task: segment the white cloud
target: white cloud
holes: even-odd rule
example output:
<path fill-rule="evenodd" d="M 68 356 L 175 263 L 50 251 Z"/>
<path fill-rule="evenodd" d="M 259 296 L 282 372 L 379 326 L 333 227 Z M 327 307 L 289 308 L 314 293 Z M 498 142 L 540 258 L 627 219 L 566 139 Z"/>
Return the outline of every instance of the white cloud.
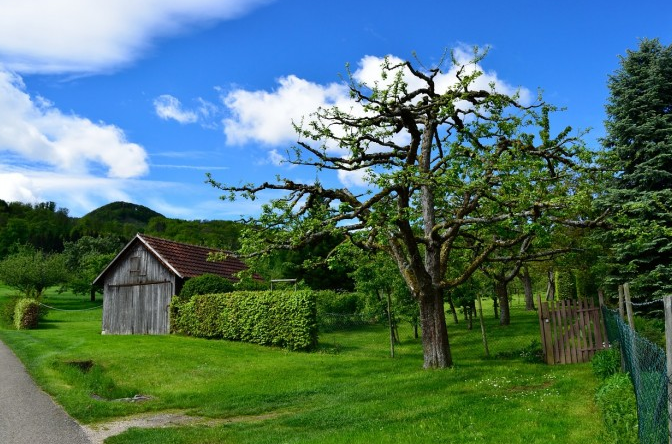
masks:
<path fill-rule="evenodd" d="M 0 63 L 13 71 L 27 73 L 98 72 L 130 63 L 149 47 L 156 38 L 181 32 L 190 27 L 241 16 L 250 10 L 272 0 L 125 0 L 103 1 L 79 0 L 0 0 Z"/>
<path fill-rule="evenodd" d="M 40 171 L 24 168 L 6 167 L 0 166 L 0 199 L 7 201 L 18 201 L 30 203 L 49 201 L 56 202 L 60 208 L 67 208 L 72 216 L 79 217 L 103 205 L 116 201 L 130 202 L 145 205 L 170 217 L 181 217 L 189 219 L 214 219 L 215 211 L 233 211 L 233 209 L 222 208 L 222 202 L 216 199 L 216 195 L 205 195 L 201 203 L 197 197 L 202 194 L 202 185 L 190 185 L 181 183 L 131 179 L 106 178 L 89 175 L 77 175 Z M 188 207 L 173 206 L 166 204 L 164 198 L 167 193 L 173 198 L 179 195 L 180 201 L 189 202 Z M 202 206 L 212 204 L 212 210 L 209 214 Z"/>
<path fill-rule="evenodd" d="M 35 187 L 31 179 L 19 173 L 0 173 L 0 199 L 9 202 L 17 201 L 24 202 L 35 203 L 39 201 L 39 197 L 35 195 L 34 189 Z"/>
<path fill-rule="evenodd" d="M 270 145 L 276 145 L 296 141 L 297 137 L 291 122 L 299 124 L 302 118 L 314 112 L 321 106 L 341 105 L 349 102 L 348 91 L 346 85 L 335 83 L 320 85 L 291 75 L 278 79 L 279 86 L 277 90 L 271 92 L 263 91 L 248 91 L 241 89 L 235 89 L 223 97 L 224 103 L 232 115 L 223 121 L 225 133 L 229 144 L 237 145 L 255 141 Z"/>
<path fill-rule="evenodd" d="M 25 91 L 21 78 L 14 74 L 0 71 L 0 152 L 8 153 L 21 163 L 26 162 L 47 165 L 56 171 L 72 174 L 86 174 L 90 169 L 103 167 L 108 177 L 125 178 L 141 176 L 148 171 L 146 151 L 140 146 L 126 141 L 123 131 L 112 125 L 96 123 L 82 117 L 64 114 L 43 98 L 31 98 Z"/>
<path fill-rule="evenodd" d="M 284 164 L 286 160 L 285 157 L 280 154 L 277 149 L 273 149 L 269 151 L 268 156 L 270 163 L 276 166 L 280 166 Z"/>
<path fill-rule="evenodd" d="M 36 171 L 28 169 L 16 168 L 9 168 L 0 166 L 0 199 L 7 201 L 18 201 L 32 203 L 47 201 L 55 201 L 62 207 L 68 208 L 72 213 L 81 215 L 103 204 L 118 200 L 131 200 L 129 192 L 134 188 L 133 181 L 109 178 L 100 178 L 87 175 L 76 175 L 53 172 Z"/>
<path fill-rule="evenodd" d="M 367 169 L 359 169 L 361 170 L 348 171 L 340 170 L 337 172 L 339 181 L 346 187 L 367 187 L 371 185 L 368 179 L 370 176 L 370 171 Z"/>
<path fill-rule="evenodd" d="M 171 120 L 171 119 L 183 124 L 196 122 L 198 120 L 198 116 L 195 112 L 184 110 L 179 100 L 171 95 L 164 94 L 158 97 L 153 101 L 156 114 L 161 118 L 165 120 Z"/>
<path fill-rule="evenodd" d="M 208 129 L 214 129 L 218 127 L 215 117 L 220 113 L 220 109 L 214 104 L 199 97 L 195 100 L 197 103 L 196 107 L 192 109 L 185 108 L 178 98 L 168 94 L 164 94 L 159 96 L 153 101 L 155 112 L 162 120 L 174 120 L 182 124 L 200 123 L 201 126 Z"/>

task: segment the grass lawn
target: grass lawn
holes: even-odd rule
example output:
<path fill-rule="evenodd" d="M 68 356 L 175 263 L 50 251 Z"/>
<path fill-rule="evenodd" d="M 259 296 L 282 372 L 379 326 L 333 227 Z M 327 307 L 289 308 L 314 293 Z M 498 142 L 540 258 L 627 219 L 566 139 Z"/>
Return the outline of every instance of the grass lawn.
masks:
<path fill-rule="evenodd" d="M 458 325 L 448 323 L 455 368 L 444 370 L 423 371 L 421 343 L 413 338 L 410 327 L 401 330 L 394 360 L 389 357 L 388 333 L 382 325 L 321 334 L 319 350 L 306 354 L 240 343 L 175 336 L 101 336 L 101 309 L 75 312 L 49 311 L 38 329 L 24 332 L 1 327 L 0 338 L 14 350 L 37 382 L 82 423 L 96 423 L 144 412 L 174 411 L 223 420 L 211 426 L 185 426 L 161 429 L 133 429 L 111 438 L 106 443 L 523 443 L 598 443 L 603 429 L 593 399 L 596 383 L 589 365 L 555 366 L 525 363 L 521 358 L 484 359 L 478 323 L 470 333 L 462 322 Z M 514 303 L 511 327 L 498 329 L 491 313 L 487 315 L 493 353 L 525 347 L 539 333 L 535 312 L 527 313 Z M 101 304 L 50 291 L 43 302 L 56 308 L 85 309 Z M 150 395 L 151 400 L 139 403 L 105 401 L 137 394 Z M 10 291 L 0 286 L 0 305 L 8 300 Z M 92 393 L 106 399 L 92 399 Z"/>

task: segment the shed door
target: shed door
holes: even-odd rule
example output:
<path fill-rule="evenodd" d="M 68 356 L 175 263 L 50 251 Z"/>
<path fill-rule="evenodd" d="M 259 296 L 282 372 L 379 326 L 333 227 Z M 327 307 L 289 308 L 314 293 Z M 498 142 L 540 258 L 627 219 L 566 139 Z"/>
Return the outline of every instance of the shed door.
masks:
<path fill-rule="evenodd" d="M 170 282 L 157 283 L 131 286 L 109 286 L 104 299 L 103 326 L 103 331 L 108 334 L 169 334 L 169 305 L 173 290 Z"/>

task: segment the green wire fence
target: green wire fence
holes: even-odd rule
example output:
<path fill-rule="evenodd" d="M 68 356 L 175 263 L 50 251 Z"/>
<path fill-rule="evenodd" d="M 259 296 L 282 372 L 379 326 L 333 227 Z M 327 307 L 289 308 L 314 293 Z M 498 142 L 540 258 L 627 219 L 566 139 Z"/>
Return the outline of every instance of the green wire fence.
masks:
<path fill-rule="evenodd" d="M 641 336 L 628 325 L 619 315 L 618 311 L 602 306 L 603 316 L 609 341 L 614 346 L 620 346 L 624 369 L 629 375 L 633 384 L 637 402 L 638 414 L 638 431 L 640 443 L 645 444 L 667 444 L 671 442 L 672 433 L 669 429 L 670 415 L 668 407 L 670 401 L 668 391 L 668 381 L 665 353 L 660 347 Z"/>

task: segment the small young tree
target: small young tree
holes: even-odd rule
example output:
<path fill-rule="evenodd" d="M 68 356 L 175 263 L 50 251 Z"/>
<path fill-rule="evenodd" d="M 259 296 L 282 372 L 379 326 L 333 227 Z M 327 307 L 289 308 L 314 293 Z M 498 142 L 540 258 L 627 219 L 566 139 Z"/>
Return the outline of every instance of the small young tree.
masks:
<path fill-rule="evenodd" d="M 287 193 L 264 206 L 261 215 L 250 225 L 243 239 L 243 254 L 261 255 L 274 249 L 299 249 L 311 242 L 338 234 L 363 249 L 385 253 L 394 261 L 419 308 L 425 368 L 447 367 L 453 364 L 445 321 L 444 291 L 464 283 L 494 251 L 518 245 L 540 227 L 578 217 L 589 206 L 590 192 L 584 188 L 584 166 L 591 161 L 591 154 L 569 127 L 553 137 L 549 117 L 554 108 L 542 103 L 530 106 L 520 102 L 518 94 L 506 94 L 494 84 L 478 84 L 482 73 L 478 65 L 485 54 L 475 50 L 472 60 L 452 60 L 427 69 L 411 62 L 388 58 L 383 62 L 378 80 L 369 84 L 350 76 L 351 105 L 318 110 L 309 122 L 296 127 L 300 138 L 288 161 L 297 166 L 313 168 L 317 178 L 312 184 L 284 178 L 258 185 L 226 185 L 209 178 L 211 184 L 226 193 L 224 199 L 255 198 L 266 190 L 281 190 Z M 360 193 L 339 185 L 329 186 L 330 177 L 318 177 L 326 172 L 357 173 L 369 183 L 368 191 Z M 475 253 L 448 279 L 447 272 L 455 254 L 463 254 L 465 249 Z M 521 235 L 501 238 L 493 227 L 519 226 Z"/>
<path fill-rule="evenodd" d="M 68 275 L 63 254 L 47 254 L 30 246 L 23 246 L 15 253 L 10 255 L 0 262 L 0 280 L 10 287 L 14 288 L 27 297 L 40 299 L 45 289 L 66 282 Z"/>

